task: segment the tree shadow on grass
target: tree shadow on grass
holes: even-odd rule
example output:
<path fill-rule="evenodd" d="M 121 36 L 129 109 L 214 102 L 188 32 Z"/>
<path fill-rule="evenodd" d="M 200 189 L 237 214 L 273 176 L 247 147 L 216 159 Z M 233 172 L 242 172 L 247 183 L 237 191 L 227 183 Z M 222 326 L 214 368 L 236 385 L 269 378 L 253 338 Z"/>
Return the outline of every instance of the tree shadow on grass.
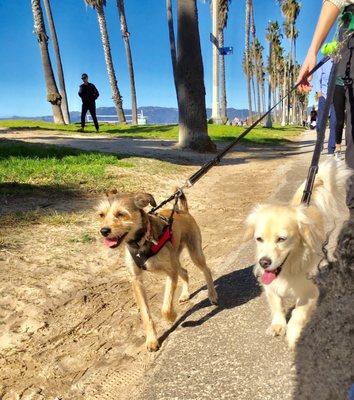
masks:
<path fill-rule="evenodd" d="M 196 304 L 180 317 L 159 339 L 160 343 L 166 340 L 170 334 L 180 326 L 184 328 L 192 328 L 201 325 L 219 313 L 225 310 L 234 308 L 242 305 L 261 295 L 261 290 L 257 280 L 253 273 L 253 266 L 249 266 L 249 267 L 229 273 L 220 277 L 214 282 L 219 297 L 218 305 L 214 307 L 200 318 L 195 320 L 186 320 L 195 313 L 205 308 L 209 308 L 211 307 L 209 299 L 206 299 Z M 191 299 L 202 290 L 205 290 L 207 286 L 203 286 L 191 295 Z"/>

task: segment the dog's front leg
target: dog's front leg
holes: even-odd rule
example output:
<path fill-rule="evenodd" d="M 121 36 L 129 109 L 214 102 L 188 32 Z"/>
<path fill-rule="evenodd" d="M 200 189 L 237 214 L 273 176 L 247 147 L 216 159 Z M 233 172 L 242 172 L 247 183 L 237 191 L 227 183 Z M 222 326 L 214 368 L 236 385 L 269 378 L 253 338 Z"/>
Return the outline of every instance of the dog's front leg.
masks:
<path fill-rule="evenodd" d="M 171 323 L 175 321 L 177 315 L 174 309 L 174 297 L 177 285 L 178 279 L 178 273 L 175 269 L 172 271 L 167 272 L 167 276 L 166 280 L 164 297 L 161 311 L 164 318 Z"/>
<path fill-rule="evenodd" d="M 305 294 L 297 300 L 296 306 L 292 313 L 291 317 L 288 323 L 287 334 L 286 336 L 288 344 L 291 349 L 295 348 L 296 343 L 300 336 L 303 328 L 308 321 L 314 309 L 315 309 L 319 293 L 317 288 L 314 284 L 313 287 Z"/>
<path fill-rule="evenodd" d="M 282 303 L 282 299 L 271 289 L 267 286 L 265 286 L 265 291 L 268 302 L 271 310 L 272 320 L 271 325 L 268 329 L 268 333 L 274 336 L 285 335 L 286 331 L 286 321 Z"/>
<path fill-rule="evenodd" d="M 134 277 L 132 281 L 132 285 L 134 293 L 135 298 L 141 315 L 143 326 L 146 336 L 146 346 L 149 351 L 158 351 L 159 345 L 157 338 L 156 332 L 153 321 L 151 316 L 146 297 L 146 294 L 142 283 L 140 277 Z"/>

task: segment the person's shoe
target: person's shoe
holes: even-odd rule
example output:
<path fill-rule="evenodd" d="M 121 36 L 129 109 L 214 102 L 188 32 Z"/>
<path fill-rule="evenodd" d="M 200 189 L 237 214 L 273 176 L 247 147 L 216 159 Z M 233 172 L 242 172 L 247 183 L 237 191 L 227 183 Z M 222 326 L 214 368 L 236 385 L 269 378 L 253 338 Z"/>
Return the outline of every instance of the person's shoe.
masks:
<path fill-rule="evenodd" d="M 341 151 L 335 151 L 334 153 L 334 157 L 336 161 L 340 161 L 342 160 L 342 156 Z"/>
<path fill-rule="evenodd" d="M 334 157 L 334 153 L 327 153 L 327 156 L 330 157 Z"/>
<path fill-rule="evenodd" d="M 99 133 L 99 129 L 96 129 L 96 133 Z"/>
<path fill-rule="evenodd" d="M 84 128 L 80 128 L 76 131 L 79 132 L 84 132 Z"/>

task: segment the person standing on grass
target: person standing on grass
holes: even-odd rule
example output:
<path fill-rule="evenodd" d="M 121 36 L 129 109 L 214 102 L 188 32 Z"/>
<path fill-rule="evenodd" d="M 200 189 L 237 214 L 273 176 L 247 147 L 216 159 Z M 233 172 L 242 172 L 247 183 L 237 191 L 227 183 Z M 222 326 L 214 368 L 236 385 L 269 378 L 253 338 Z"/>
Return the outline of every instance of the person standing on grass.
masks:
<path fill-rule="evenodd" d="M 342 11 L 344 11 L 339 35 L 340 51 L 340 57 L 337 75 L 343 79 L 345 85 L 346 103 L 346 139 L 347 145 L 345 157 L 348 166 L 354 169 L 354 124 L 351 122 L 354 117 L 354 37 L 350 27 L 354 21 L 354 0 L 324 0 L 314 35 L 305 60 L 300 70 L 297 82 L 301 83 L 300 88 L 304 91 L 310 91 L 311 86 L 310 83 L 311 77 L 304 78 L 316 65 L 317 59 L 317 53 L 325 40 L 330 30 L 335 23 Z M 354 175 L 348 181 L 347 203 L 350 213 L 350 218 L 354 220 Z"/>
<path fill-rule="evenodd" d="M 318 116 L 317 114 L 318 122 L 322 117 L 324 106 L 326 101 L 328 85 L 329 78 L 333 63 L 331 60 L 326 63 L 314 74 L 313 85 L 318 101 Z M 334 155 L 335 150 L 336 120 L 336 116 L 333 104 L 332 103 L 330 110 L 330 133 L 328 143 L 328 155 Z"/>
<path fill-rule="evenodd" d="M 84 82 L 80 86 L 78 94 L 81 97 L 82 101 L 81 124 L 81 128 L 79 131 L 83 132 L 85 127 L 85 123 L 87 111 L 89 111 L 93 120 L 96 130 L 96 132 L 99 132 L 99 127 L 96 114 L 96 100 L 99 96 L 99 93 L 97 89 L 94 84 L 90 83 L 88 80 L 88 75 L 85 73 L 83 73 L 81 78 Z"/>

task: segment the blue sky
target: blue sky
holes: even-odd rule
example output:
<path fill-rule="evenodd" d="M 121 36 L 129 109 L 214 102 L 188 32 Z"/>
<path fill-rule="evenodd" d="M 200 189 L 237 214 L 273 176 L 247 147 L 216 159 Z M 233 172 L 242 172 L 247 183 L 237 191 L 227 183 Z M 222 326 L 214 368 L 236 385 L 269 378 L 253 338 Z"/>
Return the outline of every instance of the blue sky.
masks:
<path fill-rule="evenodd" d="M 29 0 L 0 0 L 0 13 L 3 17 L 0 26 L 0 116 L 11 116 L 15 115 L 28 116 L 51 115 L 51 107 L 46 101 L 46 96 L 38 43 L 33 32 L 33 20 Z M 126 0 L 126 14 L 130 31 L 137 86 L 138 106 L 162 106 L 175 107 L 176 103 L 169 50 L 165 6 L 165 0 Z M 69 106 L 72 111 L 80 109 L 80 101 L 77 94 L 81 73 L 86 71 L 101 93 L 97 106 L 113 106 L 98 27 L 96 12 L 86 6 L 83 0 L 51 0 L 52 8 L 59 38 L 69 100 Z M 225 34 L 225 46 L 234 46 L 234 54 L 226 58 L 227 78 L 228 106 L 238 108 L 247 108 L 246 85 L 242 70 L 242 55 L 244 44 L 244 26 L 245 0 L 233 0 L 230 7 L 228 27 Z M 116 0 L 107 0 L 106 16 L 119 87 L 123 96 L 124 108 L 130 108 L 129 83 L 123 43 L 120 33 Z M 211 106 L 211 46 L 209 40 L 211 24 L 209 3 L 198 0 L 199 20 L 204 66 L 207 106 Z M 300 62 L 304 59 L 314 28 L 322 0 L 303 0 L 298 25 L 300 32 L 298 43 L 298 58 Z M 254 0 L 257 34 L 265 47 L 265 29 L 268 21 L 276 19 L 283 22 L 276 0 Z"/>

